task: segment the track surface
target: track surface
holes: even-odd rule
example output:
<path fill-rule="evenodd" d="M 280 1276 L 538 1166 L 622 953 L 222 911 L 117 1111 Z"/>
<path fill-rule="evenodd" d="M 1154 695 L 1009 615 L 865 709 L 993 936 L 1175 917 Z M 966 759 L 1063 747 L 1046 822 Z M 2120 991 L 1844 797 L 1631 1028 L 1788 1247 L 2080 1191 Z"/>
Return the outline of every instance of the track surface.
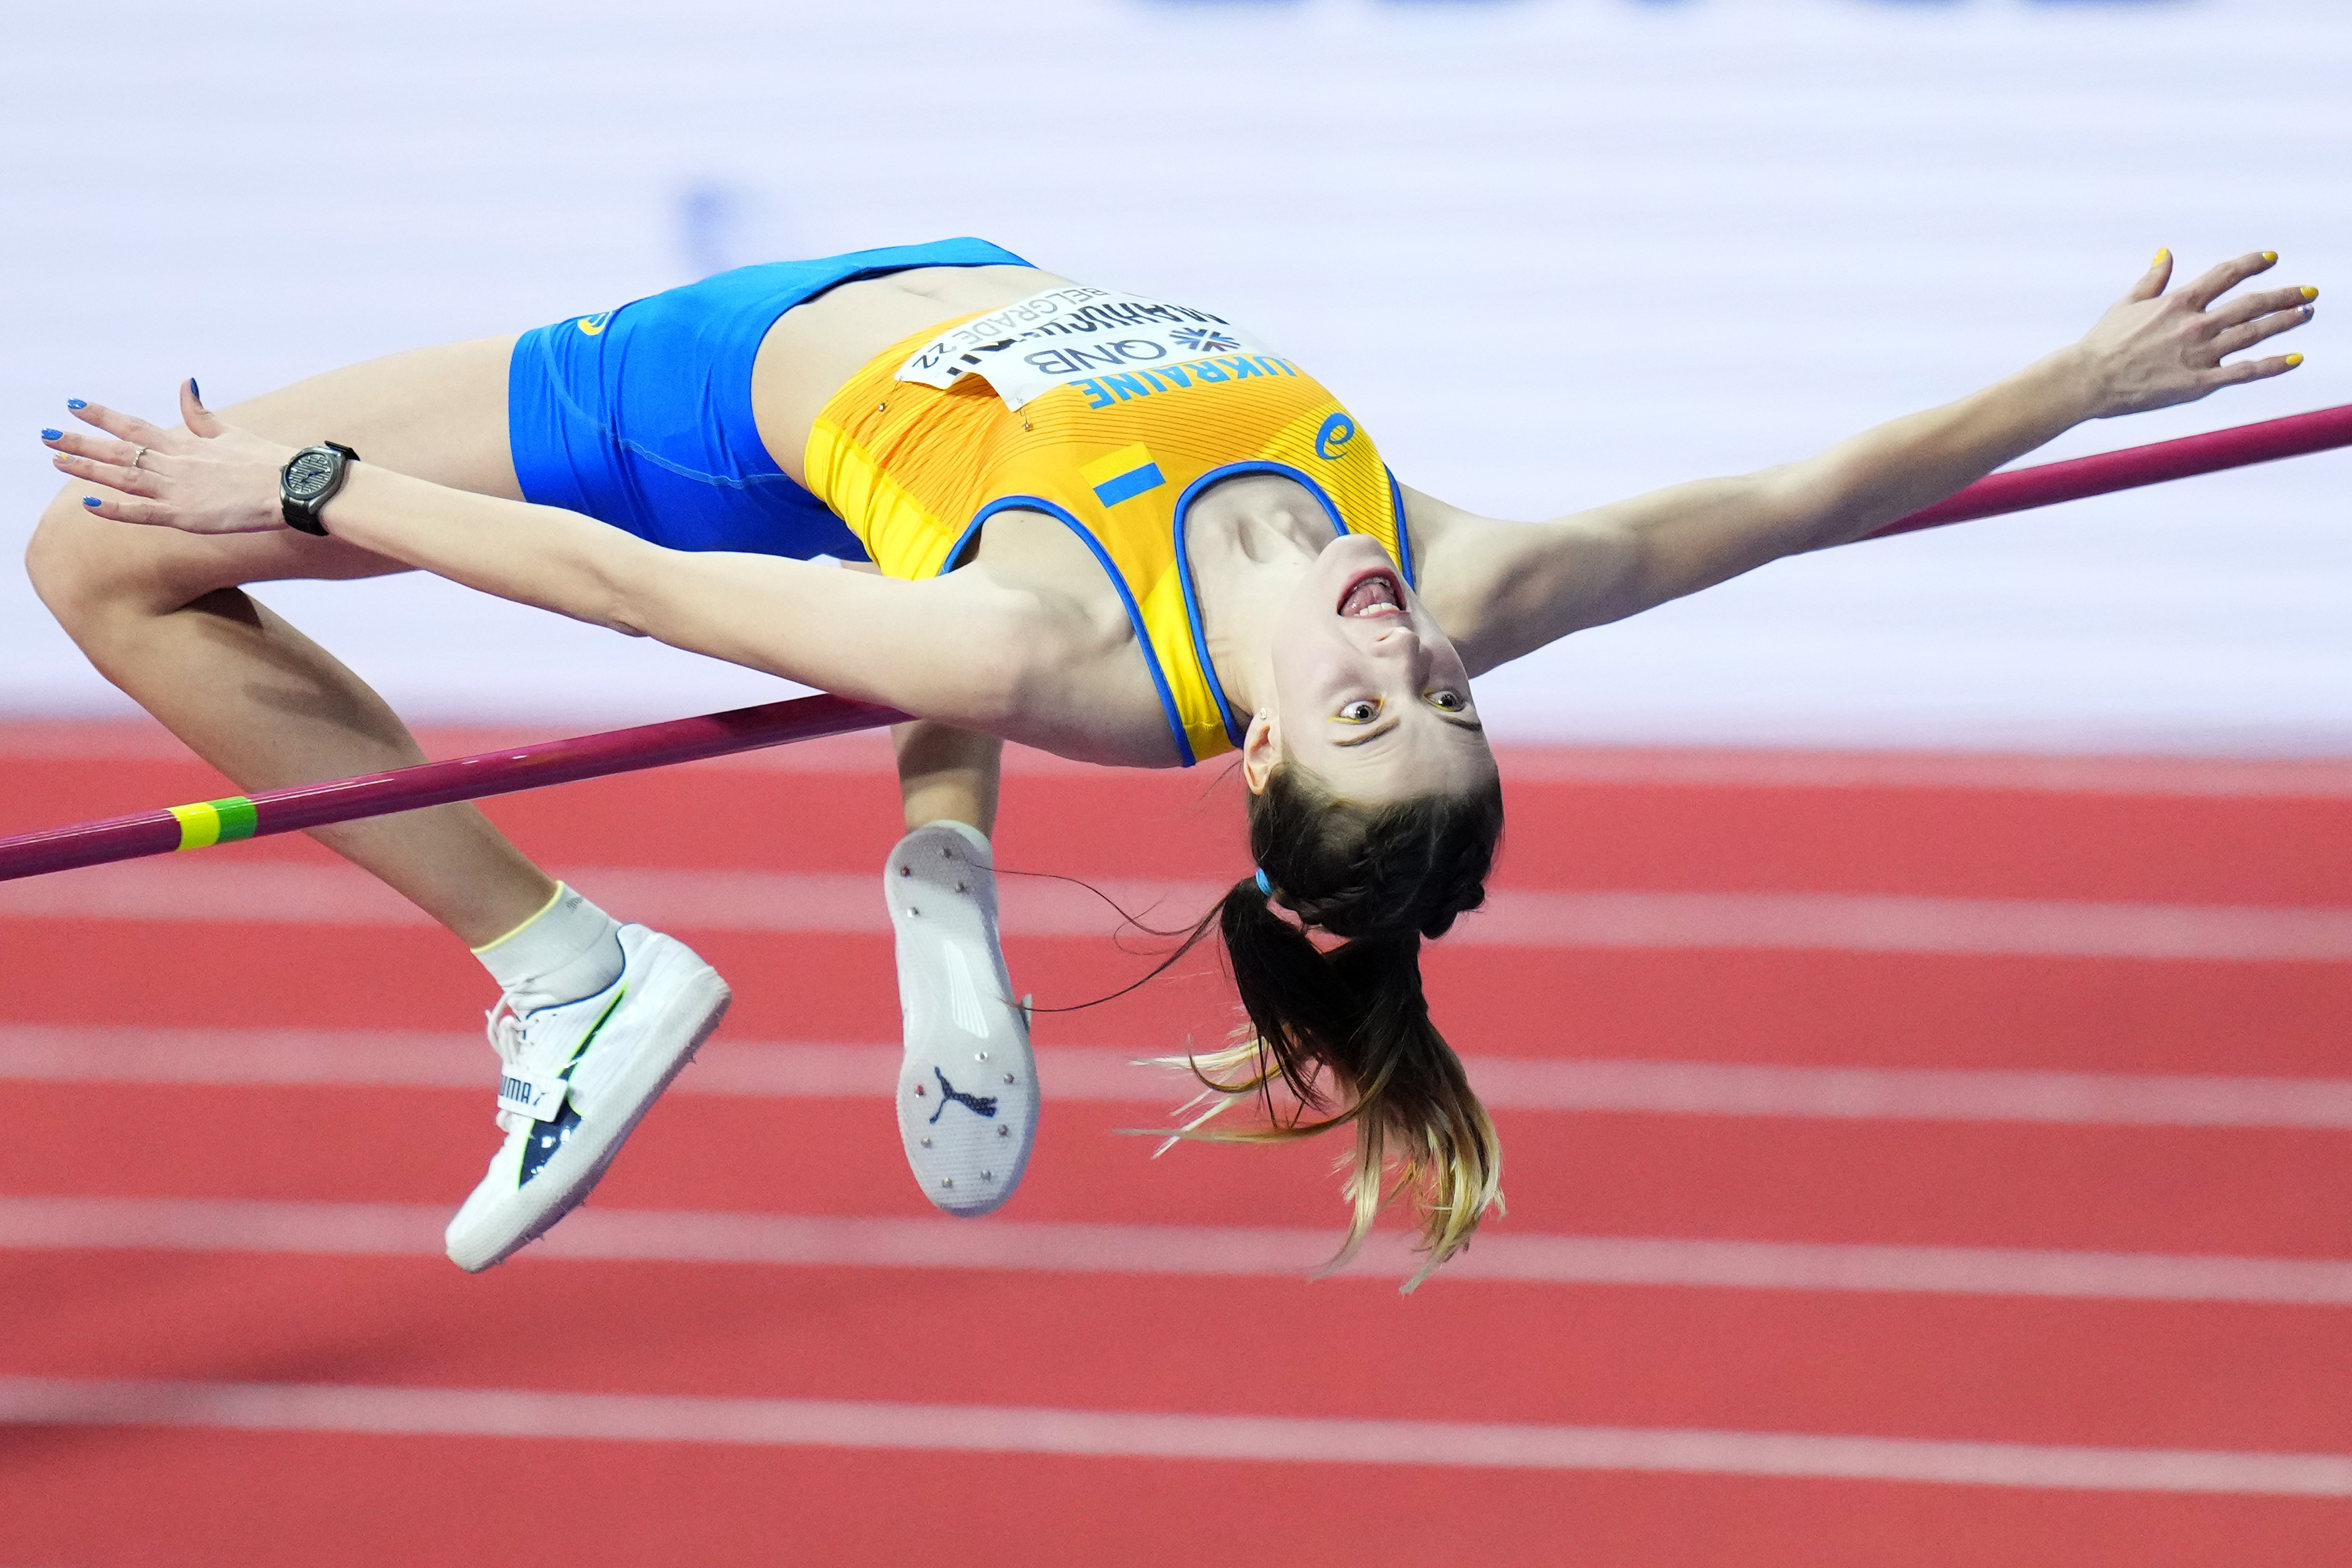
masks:
<path fill-rule="evenodd" d="M 1822 894 L 1825 921 L 1778 935 L 1704 920 L 1649 948 L 1577 937 L 1437 946 L 1426 965 L 1438 1015 L 1500 1107 L 1511 1208 L 1462 1268 L 1400 1298 L 1393 1267 L 1306 1283 L 1341 1217 L 1323 1149 L 1181 1148 L 1158 1162 L 1118 1129 L 1156 1124 L 1174 1102 L 1162 1080 L 1115 1062 L 1220 1035 L 1230 1017 L 1212 963 L 1089 1012 L 1038 1015 L 1049 1113 L 1024 1188 L 995 1220 L 937 1219 L 903 1172 L 886 1102 L 895 1015 L 887 941 L 863 915 L 667 920 L 735 982 L 729 1029 L 648 1120 L 588 1211 L 509 1266 L 470 1279 L 433 1255 L 436 1228 L 493 1147 L 491 1056 L 453 1043 L 491 998 L 462 948 L 383 907 L 307 842 L 262 841 L 164 862 L 109 892 L 0 897 L 9 980 L 0 1027 L 0 1566 L 565 1563 L 1788 1564 L 2340 1563 L 2352 1536 L 2352 962 L 2128 956 L 2137 910 L 2231 911 L 2324 953 L 2352 902 L 2352 769 L 2294 766 L 1557 753 L 1516 758 L 1503 887 L 1528 894 Z M 713 873 L 868 877 L 896 836 L 894 794 L 871 743 L 842 742 L 496 801 L 491 811 L 551 866 L 597 866 L 690 909 Z M 1185 777 L 1090 775 L 1033 759 L 1010 779 L 1001 864 L 1122 882 L 1222 882 L 1245 872 L 1229 786 Z M 126 727 L 0 728 L 7 832 L 221 793 L 214 776 Z M 1052 1005 L 1110 990 L 1142 963 L 1058 905 L 1008 943 L 1016 981 Z M 1820 932 L 1891 895 L 1960 910 L 1982 951 L 1880 951 Z"/>

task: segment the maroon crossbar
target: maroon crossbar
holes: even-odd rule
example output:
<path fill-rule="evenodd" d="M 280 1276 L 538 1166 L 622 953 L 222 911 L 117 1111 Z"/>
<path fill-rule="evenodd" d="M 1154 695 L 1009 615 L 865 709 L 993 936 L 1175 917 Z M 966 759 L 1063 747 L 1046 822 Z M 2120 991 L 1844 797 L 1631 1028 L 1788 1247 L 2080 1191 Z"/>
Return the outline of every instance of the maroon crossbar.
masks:
<path fill-rule="evenodd" d="M 2352 403 L 2315 412 L 1990 476 L 1937 503 L 1872 532 L 1866 538 L 1876 538 L 2003 514 L 2238 467 L 2352 445 Z"/>
<path fill-rule="evenodd" d="M 819 694 L 809 697 L 508 749 L 382 773 L 209 802 L 215 834 L 189 830 L 180 808 L 0 839 L 0 881 L 117 861 L 667 765 L 898 723 L 908 716 L 891 709 Z M 2352 404 L 1993 476 L 1865 537 L 1880 538 L 2352 444 Z"/>
<path fill-rule="evenodd" d="M 908 716 L 893 709 L 822 695 L 507 749 L 208 803 L 218 838 L 198 835 L 205 842 L 267 835 L 704 758 L 898 723 Z M 0 839 L 0 881 L 192 848 L 181 814 L 165 810 Z"/>

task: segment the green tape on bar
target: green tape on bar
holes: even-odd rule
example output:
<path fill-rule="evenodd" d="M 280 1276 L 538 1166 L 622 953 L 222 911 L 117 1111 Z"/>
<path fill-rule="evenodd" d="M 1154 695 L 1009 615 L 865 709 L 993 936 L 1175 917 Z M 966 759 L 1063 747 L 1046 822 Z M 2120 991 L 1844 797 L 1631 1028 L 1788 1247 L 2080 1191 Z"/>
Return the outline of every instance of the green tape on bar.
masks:
<path fill-rule="evenodd" d="M 217 814 L 219 824 L 216 841 L 226 842 L 248 839 L 255 835 L 257 826 L 257 810 L 250 798 L 238 796 L 207 802 Z"/>

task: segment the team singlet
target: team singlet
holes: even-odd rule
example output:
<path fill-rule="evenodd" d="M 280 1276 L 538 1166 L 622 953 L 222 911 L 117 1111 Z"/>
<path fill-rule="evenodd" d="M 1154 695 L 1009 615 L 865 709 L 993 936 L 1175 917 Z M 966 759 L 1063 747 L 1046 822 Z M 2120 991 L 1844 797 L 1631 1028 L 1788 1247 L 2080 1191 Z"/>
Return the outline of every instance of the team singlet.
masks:
<path fill-rule="evenodd" d="M 1245 726 L 1226 700 L 1206 653 L 1182 529 L 1192 503 L 1214 482 L 1245 474 L 1274 474 L 1297 481 L 1318 500 L 1335 530 L 1375 537 L 1412 582 L 1414 566 L 1399 490 L 1370 438 L 1326 388 L 1244 329 L 1212 313 L 1105 290 L 1066 287 L 914 335 L 877 355 L 831 398 L 812 429 L 804 460 L 809 489 L 843 518 L 886 575 L 917 580 L 960 565 L 989 517 L 1014 507 L 1046 513 L 1071 528 L 1102 563 L 1133 624 L 1182 762 L 1188 765 L 1237 747 Z"/>

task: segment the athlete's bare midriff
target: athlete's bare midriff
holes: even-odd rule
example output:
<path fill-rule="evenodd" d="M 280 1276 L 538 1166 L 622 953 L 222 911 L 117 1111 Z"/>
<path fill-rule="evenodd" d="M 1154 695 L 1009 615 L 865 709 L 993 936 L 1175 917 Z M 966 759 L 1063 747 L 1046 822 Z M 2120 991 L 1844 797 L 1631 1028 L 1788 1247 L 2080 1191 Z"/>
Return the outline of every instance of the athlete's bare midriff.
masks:
<path fill-rule="evenodd" d="M 931 325 L 1002 308 L 1049 288 L 1067 286 L 1068 280 L 1035 268 L 1010 266 L 921 267 L 841 285 L 786 312 L 767 331 L 753 367 L 752 399 L 757 429 L 771 456 L 793 481 L 805 484 L 804 458 L 810 431 L 826 403 L 843 385 L 883 350 Z"/>

